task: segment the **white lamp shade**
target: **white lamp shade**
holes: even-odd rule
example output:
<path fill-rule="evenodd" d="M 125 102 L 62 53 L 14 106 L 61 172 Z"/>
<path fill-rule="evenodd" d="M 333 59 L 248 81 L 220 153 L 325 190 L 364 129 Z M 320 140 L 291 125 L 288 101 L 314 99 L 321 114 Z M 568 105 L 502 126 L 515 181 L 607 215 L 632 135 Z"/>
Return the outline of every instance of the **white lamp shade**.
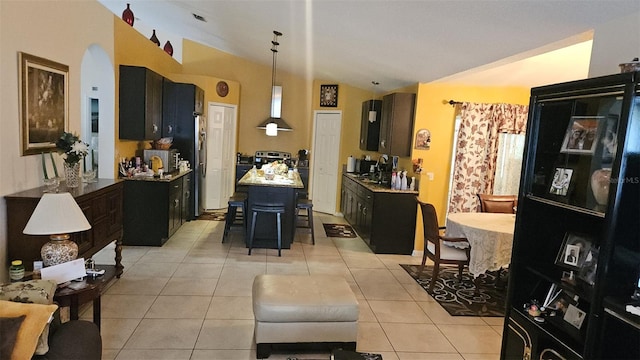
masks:
<path fill-rule="evenodd" d="M 376 121 L 377 113 L 376 111 L 372 110 L 370 110 L 368 114 L 368 121 L 372 123 Z"/>
<path fill-rule="evenodd" d="M 91 226 L 82 211 L 73 197 L 70 193 L 44 193 L 24 229 L 23 233 L 29 235 L 42 235 L 65 234 L 89 230 Z"/>
<path fill-rule="evenodd" d="M 266 135 L 269 136 L 277 136 L 278 131 L 278 127 L 276 123 L 275 122 L 271 122 L 266 125 Z"/>

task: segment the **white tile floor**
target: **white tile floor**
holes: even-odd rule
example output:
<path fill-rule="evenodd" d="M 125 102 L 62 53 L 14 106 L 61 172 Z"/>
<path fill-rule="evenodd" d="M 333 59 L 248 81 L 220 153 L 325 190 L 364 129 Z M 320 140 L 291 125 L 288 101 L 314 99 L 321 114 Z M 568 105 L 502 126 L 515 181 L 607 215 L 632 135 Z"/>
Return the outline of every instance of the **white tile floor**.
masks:
<path fill-rule="evenodd" d="M 301 228 L 291 249 L 283 251 L 282 257 L 277 257 L 277 250 L 255 249 L 249 257 L 240 233 L 232 233 L 230 242 L 221 244 L 224 221 L 192 221 L 187 223 L 162 247 L 123 247 L 124 274 L 109 287 L 102 297 L 103 359 L 255 359 L 254 323 L 251 302 L 251 286 L 255 275 L 267 273 L 292 274 L 335 274 L 344 276 L 351 286 L 360 304 L 357 351 L 381 353 L 385 360 L 432 359 L 461 359 L 470 360 L 499 359 L 503 318 L 452 317 L 419 286 L 398 264 L 420 262 L 420 258 L 401 255 L 377 255 L 372 253 L 360 238 L 350 239 L 326 238 L 322 223 L 344 223 L 345 219 L 315 212 L 316 245 L 311 245 L 309 231 Z M 268 359 L 329 359 L 329 354 L 275 353 Z M 106 249 L 94 257 L 97 263 L 113 263 L 113 249 Z M 82 318 L 91 319 L 91 307 L 83 309 Z"/>

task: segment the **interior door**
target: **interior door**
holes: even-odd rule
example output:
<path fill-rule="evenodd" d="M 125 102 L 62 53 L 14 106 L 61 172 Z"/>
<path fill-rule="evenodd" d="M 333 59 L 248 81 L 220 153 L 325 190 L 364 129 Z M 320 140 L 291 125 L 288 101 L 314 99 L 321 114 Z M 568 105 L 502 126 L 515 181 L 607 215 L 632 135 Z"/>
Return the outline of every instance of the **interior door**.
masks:
<path fill-rule="evenodd" d="M 208 119 L 206 141 L 206 169 L 203 175 L 203 206 L 205 210 L 210 209 L 220 209 L 226 207 L 228 199 L 233 193 L 235 177 L 235 150 L 236 146 L 235 142 L 236 134 L 236 107 L 228 105 L 209 103 L 208 110 Z"/>
<path fill-rule="evenodd" d="M 332 214 L 336 213 L 338 185 L 339 163 L 340 139 L 342 112 L 338 111 L 316 111 L 314 125 L 314 140 L 312 156 L 312 197 L 315 211 Z"/>

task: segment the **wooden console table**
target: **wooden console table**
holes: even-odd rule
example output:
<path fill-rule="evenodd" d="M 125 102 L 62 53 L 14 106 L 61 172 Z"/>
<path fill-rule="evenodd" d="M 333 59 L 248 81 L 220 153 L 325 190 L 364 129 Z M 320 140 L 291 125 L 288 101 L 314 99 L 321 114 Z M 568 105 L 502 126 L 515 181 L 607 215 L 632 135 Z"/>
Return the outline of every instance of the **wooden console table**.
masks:
<path fill-rule="evenodd" d="M 78 257 L 88 259 L 110 243 L 116 240 L 115 253 L 115 276 L 119 278 L 123 271 L 121 262 L 123 223 L 123 184 L 122 180 L 98 179 L 96 183 L 82 184 L 77 188 L 66 188 L 63 181 L 59 188 L 59 192 L 70 192 L 84 213 L 92 228 L 83 232 L 71 234 L 71 239 L 79 245 Z M 41 246 L 49 240 L 49 236 L 38 236 L 26 235 L 22 233 L 24 228 L 45 190 L 45 186 L 23 191 L 5 196 L 7 220 L 8 261 L 19 259 L 24 263 L 26 270 L 32 270 L 33 261 L 41 260 L 40 252 Z"/>

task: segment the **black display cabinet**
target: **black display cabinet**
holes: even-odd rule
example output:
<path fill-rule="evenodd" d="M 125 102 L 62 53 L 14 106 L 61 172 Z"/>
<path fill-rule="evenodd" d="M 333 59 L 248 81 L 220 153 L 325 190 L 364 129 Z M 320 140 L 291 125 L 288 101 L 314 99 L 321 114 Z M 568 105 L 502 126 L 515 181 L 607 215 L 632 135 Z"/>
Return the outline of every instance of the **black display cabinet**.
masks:
<path fill-rule="evenodd" d="M 501 359 L 549 359 L 640 358 L 640 317 L 627 311 L 627 305 L 640 305 L 632 297 L 640 275 L 640 104 L 638 82 L 640 72 L 619 74 L 541 87 L 532 89 L 512 255 Z"/>

